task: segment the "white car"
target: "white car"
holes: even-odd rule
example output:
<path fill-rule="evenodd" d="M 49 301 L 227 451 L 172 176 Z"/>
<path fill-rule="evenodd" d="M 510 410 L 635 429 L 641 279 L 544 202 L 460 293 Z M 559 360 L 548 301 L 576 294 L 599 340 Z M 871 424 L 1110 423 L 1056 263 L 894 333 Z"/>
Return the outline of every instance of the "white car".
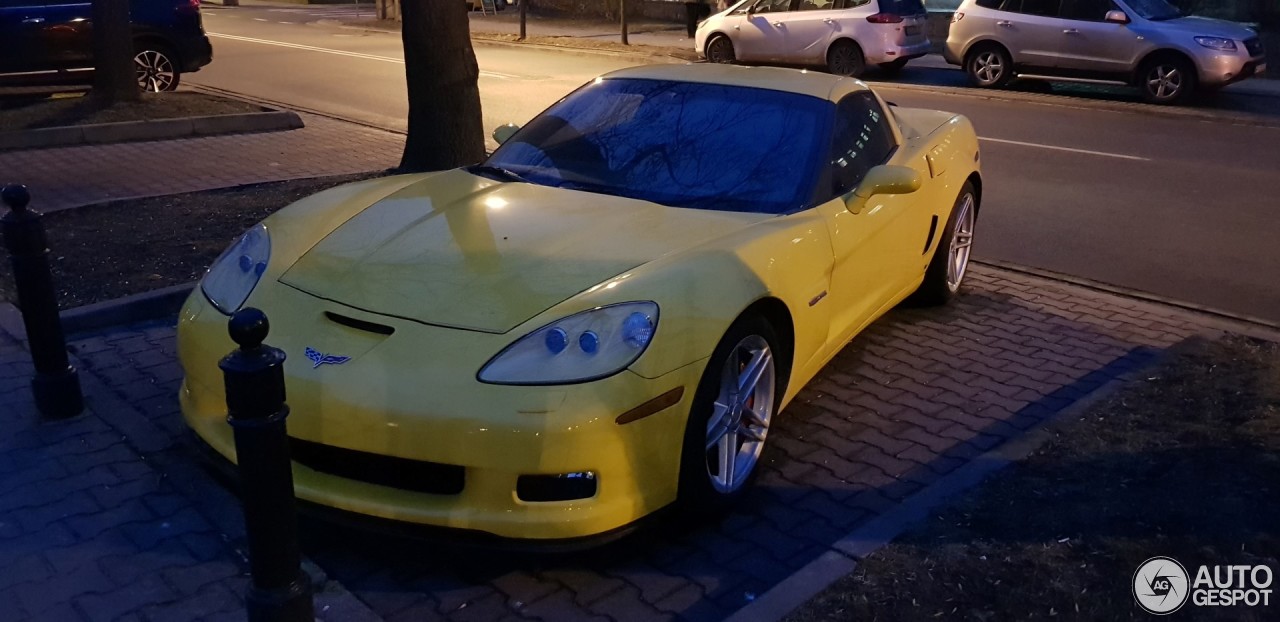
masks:
<path fill-rule="evenodd" d="M 931 52 L 927 34 L 927 16 L 922 0 L 741 0 L 724 11 L 710 17 L 698 26 L 694 48 L 710 62 L 730 62 L 775 63 L 805 65 L 824 65 L 830 73 L 857 77 L 872 63 L 889 72 L 898 72 L 909 60 Z"/>

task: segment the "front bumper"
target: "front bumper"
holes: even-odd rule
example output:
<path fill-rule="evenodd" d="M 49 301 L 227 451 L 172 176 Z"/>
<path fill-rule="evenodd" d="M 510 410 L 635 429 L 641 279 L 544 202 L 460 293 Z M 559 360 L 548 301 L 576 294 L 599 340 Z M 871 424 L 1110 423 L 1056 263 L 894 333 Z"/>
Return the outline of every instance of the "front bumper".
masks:
<path fill-rule="evenodd" d="M 591 383 L 548 387 L 489 386 L 475 380 L 476 369 L 515 335 L 494 335 L 434 327 L 362 312 L 276 285 L 254 293 L 253 305 L 266 310 L 275 328 L 266 342 L 284 350 L 290 358 L 285 364 L 290 436 L 312 444 L 464 469 L 463 485 L 457 494 L 433 494 L 343 477 L 294 462 L 295 489 L 299 499 L 344 512 L 402 522 L 482 532 L 509 539 L 562 540 L 613 532 L 670 504 L 676 497 L 684 423 L 705 360 L 650 380 L 628 371 Z M 203 441 L 228 460 L 235 460 L 234 442 L 226 411 L 218 360 L 235 347 L 226 336 L 226 317 L 212 309 L 197 288 L 179 316 L 178 353 L 186 374 L 179 398 L 185 421 Z M 517 495 L 517 482 L 521 475 L 549 475 L 594 472 L 597 484 L 594 497 L 565 501 L 529 502 Z M 639 421 L 618 425 L 617 416 L 677 387 L 684 390 L 679 402 Z M 394 327 L 393 336 L 376 335 L 328 322 L 325 310 Z M 314 368 L 301 355 L 306 346 L 351 356 L 349 363 Z"/>
<path fill-rule="evenodd" d="M 1260 55 L 1252 57 L 1242 52 L 1216 54 L 1201 57 L 1197 59 L 1200 84 L 1210 88 L 1223 86 L 1261 74 L 1266 70 L 1265 55 Z"/>

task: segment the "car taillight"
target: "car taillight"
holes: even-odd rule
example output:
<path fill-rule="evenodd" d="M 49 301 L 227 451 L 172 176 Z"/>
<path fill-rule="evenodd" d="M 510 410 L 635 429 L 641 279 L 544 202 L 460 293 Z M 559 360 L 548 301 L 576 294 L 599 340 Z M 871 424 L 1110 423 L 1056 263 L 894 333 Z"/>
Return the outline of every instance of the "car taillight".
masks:
<path fill-rule="evenodd" d="M 964 17 L 964 14 L 960 12 L 955 12 L 950 20 L 952 24 L 958 22 Z"/>
<path fill-rule="evenodd" d="M 198 13 L 200 6 L 200 0 L 186 0 L 176 7 L 179 12 Z"/>
<path fill-rule="evenodd" d="M 880 24 L 885 24 L 900 23 L 904 21 L 903 16 L 886 13 L 878 13 L 869 16 L 866 18 L 868 22 Z"/>

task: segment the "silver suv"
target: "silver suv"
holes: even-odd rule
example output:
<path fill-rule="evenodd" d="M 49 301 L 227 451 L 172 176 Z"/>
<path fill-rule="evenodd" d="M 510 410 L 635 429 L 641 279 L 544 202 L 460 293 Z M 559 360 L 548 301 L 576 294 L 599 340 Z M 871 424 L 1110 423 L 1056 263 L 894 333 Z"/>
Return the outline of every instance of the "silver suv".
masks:
<path fill-rule="evenodd" d="M 1187 16 L 1164 0 L 964 0 L 953 16 L 943 56 L 949 63 L 962 66 L 975 86 L 1000 88 L 1016 76 L 1060 80 L 1116 82 L 1139 86 L 1146 101 L 1163 104 L 1183 103 L 1198 88 L 1212 89 L 1265 72 L 1263 45 L 1254 31 L 1231 22 Z"/>

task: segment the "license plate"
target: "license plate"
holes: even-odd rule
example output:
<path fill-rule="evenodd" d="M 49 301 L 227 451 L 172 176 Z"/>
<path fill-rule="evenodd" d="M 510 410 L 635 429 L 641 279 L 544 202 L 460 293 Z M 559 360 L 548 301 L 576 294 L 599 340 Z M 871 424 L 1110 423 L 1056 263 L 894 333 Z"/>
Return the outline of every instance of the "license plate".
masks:
<path fill-rule="evenodd" d="M 907 36 L 914 36 L 920 34 L 920 26 L 916 25 L 907 25 L 904 29 L 904 34 Z"/>

